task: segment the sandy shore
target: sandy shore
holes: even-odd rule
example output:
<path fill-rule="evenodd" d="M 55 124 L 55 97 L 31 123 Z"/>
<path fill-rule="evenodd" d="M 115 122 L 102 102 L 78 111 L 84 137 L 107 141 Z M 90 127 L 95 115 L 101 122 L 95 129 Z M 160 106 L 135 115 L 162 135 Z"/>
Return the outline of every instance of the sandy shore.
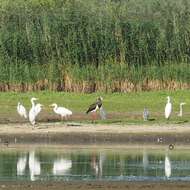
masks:
<path fill-rule="evenodd" d="M 86 124 L 66 123 L 68 124 L 58 123 L 42 123 L 37 127 L 33 129 L 29 124 L 0 124 L 0 143 L 5 143 L 7 144 L 12 143 L 16 144 L 27 143 L 59 144 L 114 144 L 132 144 L 136 143 L 147 144 L 164 144 L 173 143 L 186 144 L 190 144 L 190 126 L 186 125 L 170 125 L 162 126 L 156 125 L 150 126 L 140 125 L 142 126 L 134 125 L 114 125 Z"/>
<path fill-rule="evenodd" d="M 107 190 L 111 190 L 115 189 L 124 190 L 137 190 L 141 189 L 146 190 L 171 190 L 169 189 L 176 190 L 189 190 L 190 188 L 190 182 L 163 182 L 159 183 L 157 182 L 153 183 L 147 182 L 71 182 L 37 182 L 33 183 L 23 182 L 20 183 L 16 182 L 1 182 L 0 185 L 0 189 L 7 190 L 13 189 L 16 190 L 64 190 L 94 190 L 100 190 L 98 189 Z"/>
<path fill-rule="evenodd" d="M 167 144 L 169 143 L 190 144 L 190 126 L 186 125 L 168 125 L 164 126 L 156 125 L 150 126 L 140 125 L 142 126 L 134 125 L 122 125 L 106 124 L 102 125 L 98 124 L 93 125 L 93 124 L 61 123 L 42 123 L 34 129 L 28 124 L 0 124 L 0 143 L 29 143 L 36 144 L 34 143 L 57 144 L 113 144 L 111 143 L 120 144 L 128 144 L 133 143 L 150 144 Z"/>

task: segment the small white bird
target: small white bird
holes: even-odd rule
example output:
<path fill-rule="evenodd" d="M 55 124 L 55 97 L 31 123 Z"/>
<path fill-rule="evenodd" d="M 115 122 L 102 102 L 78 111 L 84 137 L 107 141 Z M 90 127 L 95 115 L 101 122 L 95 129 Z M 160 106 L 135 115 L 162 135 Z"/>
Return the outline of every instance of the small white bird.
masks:
<path fill-rule="evenodd" d="M 22 117 L 27 118 L 27 112 L 24 106 L 19 102 L 18 101 L 17 110 L 18 114 Z"/>
<path fill-rule="evenodd" d="M 165 118 L 168 119 L 169 119 L 170 115 L 171 117 L 172 109 L 172 105 L 170 101 L 170 97 L 168 95 L 167 100 L 167 102 L 165 108 Z"/>
<path fill-rule="evenodd" d="M 54 103 L 49 106 L 52 106 L 54 107 L 53 110 L 55 113 L 61 116 L 61 119 L 63 119 L 63 117 L 68 118 L 66 117 L 72 115 L 72 111 L 69 110 L 69 109 L 62 107 L 58 107 L 56 103 Z"/>
<path fill-rule="evenodd" d="M 32 99 L 31 97 L 31 102 L 32 106 L 29 112 L 29 120 L 30 122 L 34 127 L 35 123 L 36 113 L 35 106 L 35 102 L 33 102 L 39 99 L 33 97 Z"/>
<path fill-rule="evenodd" d="M 181 102 L 183 103 L 180 103 L 180 110 L 178 116 L 181 117 L 182 117 L 183 113 L 183 105 L 187 104 L 185 102 Z"/>

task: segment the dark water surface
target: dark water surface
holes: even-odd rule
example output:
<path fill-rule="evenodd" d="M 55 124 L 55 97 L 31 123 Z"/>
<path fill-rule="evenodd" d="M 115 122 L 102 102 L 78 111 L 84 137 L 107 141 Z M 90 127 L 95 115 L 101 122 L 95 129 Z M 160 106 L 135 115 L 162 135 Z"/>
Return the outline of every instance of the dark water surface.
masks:
<path fill-rule="evenodd" d="M 177 149 L 170 151 L 162 149 L 151 150 L 147 148 L 137 149 L 130 149 L 124 148 L 119 149 L 113 147 L 113 149 L 92 149 L 83 149 L 77 148 L 73 149 L 63 148 L 48 148 L 42 149 L 35 148 L 23 149 L 9 148 L 0 150 L 0 180 L 9 180 L 13 181 L 17 180 L 32 181 L 41 180 L 45 181 L 50 180 L 62 180 L 66 181 L 79 180 L 109 180 L 144 181 L 146 180 L 151 181 L 164 181 L 168 180 L 177 181 L 190 181 L 190 149 Z"/>

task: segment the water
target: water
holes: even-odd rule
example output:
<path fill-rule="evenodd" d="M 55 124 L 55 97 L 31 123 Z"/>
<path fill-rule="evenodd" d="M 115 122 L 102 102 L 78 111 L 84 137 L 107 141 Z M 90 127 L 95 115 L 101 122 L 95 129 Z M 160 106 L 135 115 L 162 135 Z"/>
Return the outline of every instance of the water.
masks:
<path fill-rule="evenodd" d="M 140 149 L 121 149 L 116 148 L 110 149 L 76 149 L 54 148 L 34 149 L 30 148 L 29 150 L 23 149 L 8 148 L 0 151 L 0 180 L 19 181 L 34 181 L 39 180 L 43 181 L 54 180 L 70 181 L 75 180 L 112 180 L 116 181 L 120 180 L 131 181 L 164 181 L 168 180 L 173 181 L 190 181 L 190 153 L 189 149 L 183 150 L 179 149 L 170 151 L 163 149 L 158 150 Z"/>

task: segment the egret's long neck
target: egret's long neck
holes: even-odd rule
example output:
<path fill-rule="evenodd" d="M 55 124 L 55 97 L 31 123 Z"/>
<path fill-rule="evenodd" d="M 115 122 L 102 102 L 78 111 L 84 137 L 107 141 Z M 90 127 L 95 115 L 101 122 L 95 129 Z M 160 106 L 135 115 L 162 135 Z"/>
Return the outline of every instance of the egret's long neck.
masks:
<path fill-rule="evenodd" d="M 54 105 L 54 111 L 56 111 L 58 106 L 56 105 Z"/>
<path fill-rule="evenodd" d="M 35 106 L 34 100 L 32 98 L 31 100 L 32 108 L 36 107 Z"/>
<path fill-rule="evenodd" d="M 168 97 L 167 103 L 170 103 L 170 98 Z"/>

